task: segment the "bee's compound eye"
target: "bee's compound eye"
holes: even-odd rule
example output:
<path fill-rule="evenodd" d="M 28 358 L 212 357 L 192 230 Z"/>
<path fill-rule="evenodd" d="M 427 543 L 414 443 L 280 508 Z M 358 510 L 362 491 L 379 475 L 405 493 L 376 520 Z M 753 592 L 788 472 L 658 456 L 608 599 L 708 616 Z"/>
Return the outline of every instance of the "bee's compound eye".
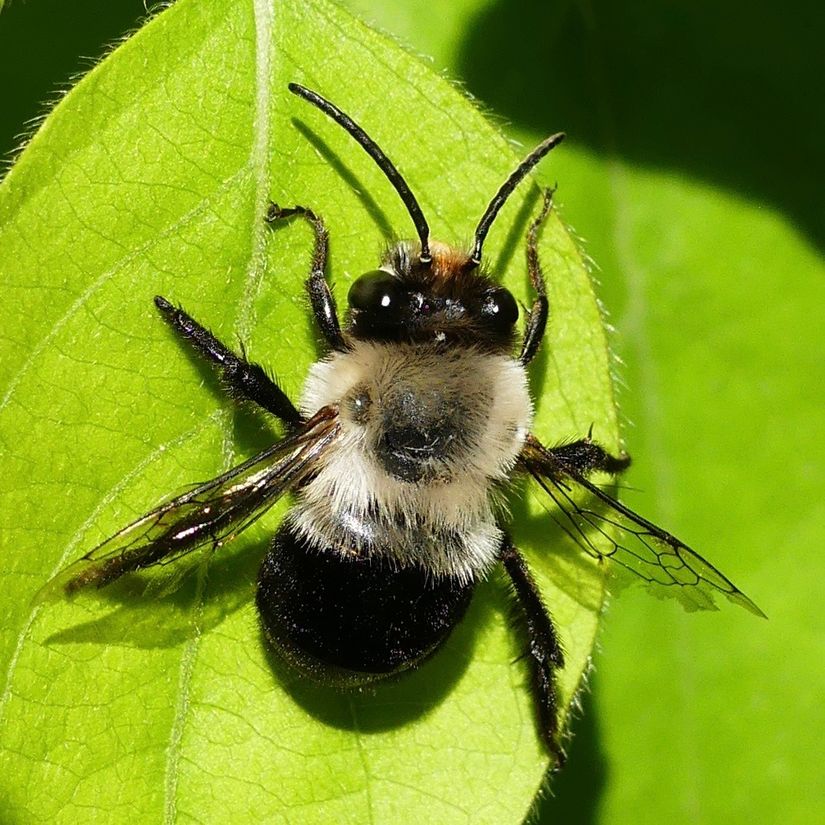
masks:
<path fill-rule="evenodd" d="M 401 307 L 404 296 L 404 291 L 396 277 L 384 270 L 375 270 L 359 277 L 351 286 L 348 297 L 349 303 L 353 309 L 367 312 L 374 316 L 376 320 L 383 318 L 390 319 L 396 316 Z"/>
<path fill-rule="evenodd" d="M 506 288 L 501 287 L 490 290 L 485 296 L 481 308 L 481 314 L 483 318 L 498 327 L 505 329 L 516 323 L 519 314 L 518 306 L 512 294 Z"/>

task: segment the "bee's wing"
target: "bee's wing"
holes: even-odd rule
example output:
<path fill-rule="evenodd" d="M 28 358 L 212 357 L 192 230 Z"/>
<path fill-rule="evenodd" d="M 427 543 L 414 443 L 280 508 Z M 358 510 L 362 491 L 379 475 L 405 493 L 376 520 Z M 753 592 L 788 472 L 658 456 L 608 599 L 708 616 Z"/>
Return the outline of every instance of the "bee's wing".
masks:
<path fill-rule="evenodd" d="M 257 519 L 285 493 L 308 475 L 338 432 L 337 408 L 325 407 L 293 433 L 237 467 L 162 504 L 132 523 L 62 570 L 44 586 L 35 598 L 35 603 L 72 593 L 84 587 L 101 587 L 127 573 L 177 558 L 207 543 L 217 546 L 231 539 Z"/>
<path fill-rule="evenodd" d="M 648 521 L 614 499 L 574 469 L 559 460 L 531 436 L 520 457 L 522 464 L 561 511 L 555 518 L 560 527 L 588 554 L 599 559 L 607 558 L 638 576 L 659 592 L 677 597 L 689 609 L 716 609 L 714 596 L 720 594 L 758 616 L 765 616 L 758 606 L 712 565 L 668 532 Z"/>

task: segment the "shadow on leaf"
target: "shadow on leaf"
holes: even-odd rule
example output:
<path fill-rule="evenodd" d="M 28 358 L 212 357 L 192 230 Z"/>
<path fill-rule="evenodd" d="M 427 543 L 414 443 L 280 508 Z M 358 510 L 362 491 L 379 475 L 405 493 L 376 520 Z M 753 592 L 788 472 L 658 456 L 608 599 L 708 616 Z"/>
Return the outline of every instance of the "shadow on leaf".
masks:
<path fill-rule="evenodd" d="M 170 565 L 154 567 L 141 573 L 129 574 L 100 590 L 82 591 L 75 597 L 78 608 L 94 601 L 96 613 L 101 602 L 114 609 L 104 615 L 56 632 L 45 639 L 45 644 L 93 643 L 150 649 L 176 647 L 195 634 L 195 602 L 198 576 L 195 568 L 204 555 L 196 552 Z M 197 632 L 204 633 L 218 626 L 229 616 L 253 601 L 257 570 L 266 548 L 266 542 L 251 543 L 240 539 L 209 562 L 205 595 L 201 609 L 197 615 Z"/>
<path fill-rule="evenodd" d="M 722 5 L 706 2 L 614 4 L 601 0 L 585 4 L 536 0 L 502 0 L 482 10 L 464 41 L 456 72 L 491 108 L 520 126 L 542 133 L 563 127 L 576 144 L 586 144 L 593 152 L 619 156 L 643 167 L 675 170 L 742 193 L 748 198 L 776 205 L 821 248 L 825 242 L 825 214 L 822 207 L 821 181 L 825 172 L 820 136 L 825 126 L 825 108 L 813 104 L 821 98 L 820 79 L 825 71 L 825 54 L 821 48 L 821 5 L 811 0 L 795 5 L 792 14 L 778 5 L 737 0 Z"/>

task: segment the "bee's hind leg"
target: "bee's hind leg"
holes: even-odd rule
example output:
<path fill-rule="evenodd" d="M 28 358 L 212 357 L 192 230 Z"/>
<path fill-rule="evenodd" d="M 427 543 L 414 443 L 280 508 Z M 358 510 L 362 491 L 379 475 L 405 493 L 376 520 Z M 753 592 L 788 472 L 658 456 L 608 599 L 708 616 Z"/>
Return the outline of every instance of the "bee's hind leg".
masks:
<path fill-rule="evenodd" d="M 509 577 L 523 617 L 523 625 L 528 644 L 527 652 L 530 660 L 533 692 L 536 704 L 540 734 L 556 760 L 556 768 L 560 768 L 565 760 L 565 754 L 559 741 L 558 704 L 555 672 L 563 666 L 563 653 L 550 614 L 545 606 L 525 560 L 509 538 L 505 539 L 500 555 L 500 559 Z"/>

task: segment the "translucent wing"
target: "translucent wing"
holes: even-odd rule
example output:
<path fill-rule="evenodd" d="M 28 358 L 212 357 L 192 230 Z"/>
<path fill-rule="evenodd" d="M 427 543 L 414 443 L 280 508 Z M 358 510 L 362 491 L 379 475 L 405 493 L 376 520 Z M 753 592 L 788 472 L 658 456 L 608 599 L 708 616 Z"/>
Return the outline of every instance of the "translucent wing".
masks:
<path fill-rule="evenodd" d="M 102 587 L 126 573 L 175 559 L 207 543 L 218 546 L 230 540 L 256 520 L 286 492 L 297 484 L 313 470 L 324 451 L 335 438 L 338 431 L 337 408 L 325 407 L 293 433 L 237 467 L 162 504 L 121 530 L 60 572 L 45 585 L 35 598 L 36 603 L 71 593 L 86 587 Z"/>
<path fill-rule="evenodd" d="M 522 464 L 558 507 L 557 523 L 585 552 L 599 559 L 609 558 L 612 562 L 630 571 L 658 590 L 677 597 L 689 609 L 716 609 L 714 596 L 720 594 L 758 616 L 765 617 L 764 613 L 720 571 L 668 532 L 651 523 L 608 495 L 573 468 L 563 463 L 531 436 L 521 456 Z"/>

